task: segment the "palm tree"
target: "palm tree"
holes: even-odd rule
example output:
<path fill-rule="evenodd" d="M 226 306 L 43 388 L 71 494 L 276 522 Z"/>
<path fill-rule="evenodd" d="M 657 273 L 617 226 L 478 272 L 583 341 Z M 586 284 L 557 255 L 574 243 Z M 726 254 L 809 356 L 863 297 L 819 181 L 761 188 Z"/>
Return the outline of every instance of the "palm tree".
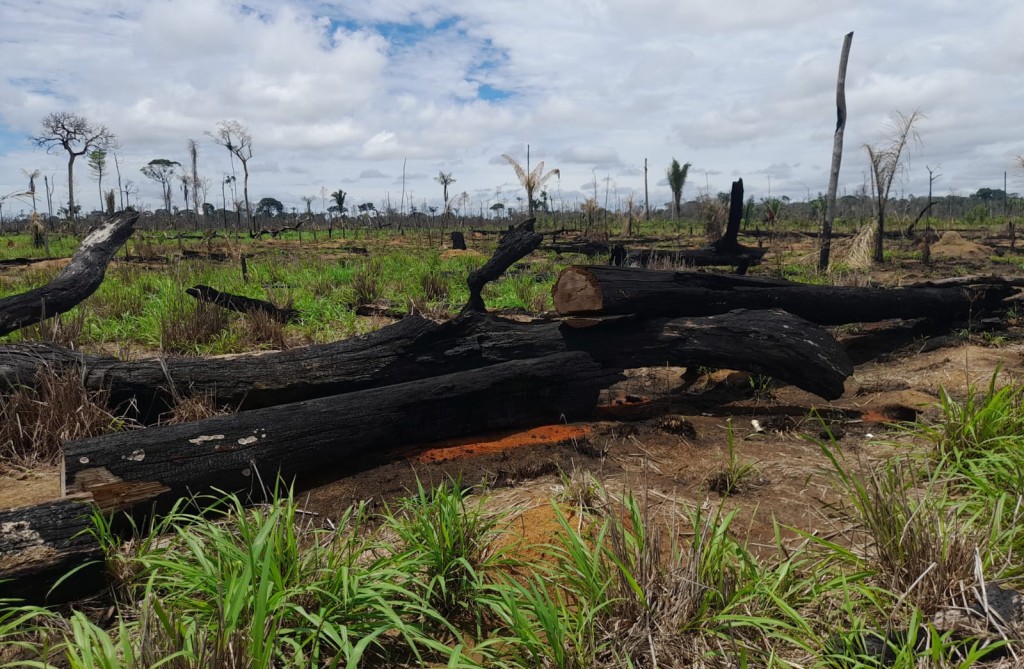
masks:
<path fill-rule="evenodd" d="M 678 220 L 680 216 L 682 195 L 683 190 L 691 164 L 688 162 L 681 166 L 677 160 L 673 158 L 671 165 L 667 170 L 667 178 L 673 197 L 673 209 L 672 214 L 674 219 Z"/>
<path fill-rule="evenodd" d="M 340 215 L 345 209 L 345 204 L 347 193 L 340 189 L 336 191 L 331 193 L 330 192 L 330 197 L 337 207 Z"/>
<path fill-rule="evenodd" d="M 451 172 L 447 173 L 439 171 L 438 175 L 433 179 L 442 186 L 443 190 L 444 209 L 443 212 L 447 216 L 449 207 L 448 206 L 449 200 L 448 187 L 456 181 Z"/>
<path fill-rule="evenodd" d="M 533 216 L 535 209 L 534 192 L 543 187 L 552 176 L 560 177 L 560 170 L 556 168 L 544 173 L 544 161 L 539 162 L 531 171 L 529 167 L 529 145 L 527 151 L 527 166 L 525 170 L 520 163 L 506 153 L 501 156 L 512 165 L 521 184 L 526 191 L 529 215 Z"/>

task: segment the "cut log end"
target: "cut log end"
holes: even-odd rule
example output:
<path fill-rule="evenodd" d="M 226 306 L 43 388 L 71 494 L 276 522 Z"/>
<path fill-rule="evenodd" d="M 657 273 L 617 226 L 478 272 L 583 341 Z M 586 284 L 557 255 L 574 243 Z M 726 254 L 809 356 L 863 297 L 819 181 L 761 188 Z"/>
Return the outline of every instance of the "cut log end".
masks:
<path fill-rule="evenodd" d="M 552 289 L 553 299 L 556 310 L 561 314 L 566 315 L 598 313 L 602 310 L 604 301 L 600 284 L 586 268 L 576 266 L 566 268 L 560 275 Z"/>

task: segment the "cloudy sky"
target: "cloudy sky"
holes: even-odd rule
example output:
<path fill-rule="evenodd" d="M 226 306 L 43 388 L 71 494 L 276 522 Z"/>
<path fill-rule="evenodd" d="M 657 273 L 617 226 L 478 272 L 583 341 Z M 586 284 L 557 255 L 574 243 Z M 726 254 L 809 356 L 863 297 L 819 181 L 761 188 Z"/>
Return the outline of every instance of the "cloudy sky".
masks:
<path fill-rule="evenodd" d="M 652 207 L 670 199 L 663 172 L 673 157 L 693 164 L 685 195 L 726 190 L 733 178 L 743 177 L 749 195 L 806 198 L 826 189 L 835 120 L 835 78 L 843 35 L 855 31 L 846 84 L 849 114 L 840 192 L 854 193 L 866 180 L 865 142 L 878 142 L 892 110 L 926 113 L 899 193 L 926 194 L 929 165 L 941 174 L 934 187 L 942 194 L 1002 186 L 1004 171 L 1010 170 L 1010 192 L 1024 190 L 1024 179 L 1013 171 L 1014 156 L 1024 152 L 1024 4 L 1017 0 L 863 0 L 849 4 L 825 0 L 636 0 L 282 0 L 0 0 L 0 197 L 28 186 L 25 174 L 37 168 L 57 181 L 56 200 L 66 200 L 65 156 L 49 155 L 26 140 L 51 111 L 71 111 L 108 126 L 119 138 L 122 177 L 138 184 L 142 204 L 159 207 L 159 190 L 139 169 L 155 157 L 187 162 L 186 141 L 199 140 L 199 172 L 211 181 L 208 200 L 220 207 L 222 179 L 231 169 L 227 153 L 207 136 L 221 120 L 238 119 L 253 136 L 250 198 L 276 197 L 290 207 L 341 187 L 351 202 L 399 203 L 405 163 L 407 205 L 440 205 L 439 170 L 454 174 L 453 195 L 466 191 L 472 210 L 501 201 L 513 208 L 522 192 L 504 153 L 533 162 L 560 169 L 562 178 L 549 181 L 551 196 L 572 207 L 594 190 L 613 207 L 633 192 L 642 203 L 644 159 L 649 160 Z M 76 193 L 88 210 L 98 205 L 97 186 L 82 163 L 76 173 Z M 30 206 L 12 197 L 2 204 L 6 215 Z"/>

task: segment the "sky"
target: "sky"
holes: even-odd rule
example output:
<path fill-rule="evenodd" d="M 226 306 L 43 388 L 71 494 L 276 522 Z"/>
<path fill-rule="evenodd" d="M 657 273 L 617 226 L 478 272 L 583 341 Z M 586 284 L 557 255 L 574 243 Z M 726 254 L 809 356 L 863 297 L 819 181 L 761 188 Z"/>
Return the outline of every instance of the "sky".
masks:
<path fill-rule="evenodd" d="M 643 204 L 644 162 L 648 162 L 651 206 L 662 206 L 671 198 L 664 173 L 673 158 L 692 164 L 683 197 L 728 190 L 732 179 L 743 177 L 747 196 L 807 200 L 826 190 L 833 143 L 836 75 L 843 35 L 854 32 L 846 83 L 848 117 L 839 193 L 854 194 L 867 182 L 866 144 L 882 143 L 893 111 L 924 113 L 894 195 L 926 195 L 931 167 L 937 194 L 969 194 L 982 187 L 1001 188 L 1008 170 L 1010 192 L 1024 190 L 1024 175 L 1015 170 L 1015 156 L 1024 153 L 1024 4 L 1016 0 L 859 0 L 515 0 L 283 0 L 0 0 L 0 197 L 5 215 L 30 210 L 32 201 L 8 195 L 27 189 L 29 172 L 37 169 L 55 181 L 55 206 L 67 200 L 66 154 L 51 155 L 28 141 L 48 113 L 66 110 L 106 126 L 118 136 L 121 179 L 134 181 L 142 206 L 160 207 L 160 189 L 139 170 L 153 158 L 188 162 L 187 141 L 199 141 L 199 174 L 210 181 L 208 201 L 220 207 L 224 176 L 232 171 L 228 152 L 209 137 L 220 121 L 237 120 L 252 133 L 250 201 L 274 196 L 288 207 L 305 208 L 304 195 L 321 211 L 328 193 L 342 188 L 350 202 L 422 208 L 442 205 L 438 172 L 452 173 L 451 196 L 467 193 L 466 209 L 476 212 L 499 202 L 516 209 L 525 195 L 504 153 L 524 163 L 559 169 L 546 185 L 554 203 L 573 208 L 592 195 L 611 208 Z M 98 187 L 81 160 L 76 165 L 76 195 L 87 210 L 99 207 Z"/>

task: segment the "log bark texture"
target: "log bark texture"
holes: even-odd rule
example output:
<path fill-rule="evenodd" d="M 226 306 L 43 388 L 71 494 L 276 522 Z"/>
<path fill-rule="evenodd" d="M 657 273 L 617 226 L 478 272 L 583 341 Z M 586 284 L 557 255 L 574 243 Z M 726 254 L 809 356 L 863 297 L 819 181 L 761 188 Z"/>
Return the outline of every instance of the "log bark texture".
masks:
<path fill-rule="evenodd" d="M 186 289 L 186 293 L 200 301 L 207 302 L 228 310 L 244 313 L 262 313 L 282 323 L 288 323 L 300 320 L 300 313 L 292 308 L 280 308 L 270 302 L 224 292 L 205 285 L 198 285 L 191 288 Z"/>
<path fill-rule="evenodd" d="M 75 369 L 90 390 L 108 389 L 113 406 L 134 402 L 140 419 L 150 423 L 171 406 L 172 390 L 179 395 L 202 394 L 212 398 L 217 405 L 249 410 L 395 384 L 522 359 L 534 358 L 571 350 L 589 351 L 606 366 L 615 370 L 652 365 L 717 365 L 745 371 L 757 371 L 748 365 L 771 365 L 777 369 L 772 376 L 828 398 L 841 395 L 843 379 L 850 374 L 845 351 L 819 330 L 812 338 L 828 344 L 823 350 L 839 371 L 829 371 L 830 365 L 790 369 L 788 353 L 773 362 L 773 356 L 801 348 L 801 330 L 815 329 L 804 321 L 781 315 L 753 317 L 749 314 L 724 314 L 713 318 L 656 319 L 633 322 L 622 330 L 610 324 L 578 331 L 555 322 L 520 323 L 478 313 L 467 313 L 442 325 L 415 315 L 373 333 L 337 342 L 261 354 L 202 359 L 189 357 L 132 361 L 87 356 L 48 344 L 17 344 L 0 347 L 0 388 L 34 384 L 38 372 Z M 757 324 L 779 344 L 762 354 L 745 350 L 744 320 Z M 723 365 L 716 346 L 744 354 Z M 631 351 L 615 341 L 619 339 L 647 342 Z M 703 346 L 676 346 L 691 335 L 702 339 Z"/>
<path fill-rule="evenodd" d="M 277 473 L 302 485 L 332 472 L 344 472 L 354 458 L 383 454 L 400 446 L 501 429 L 579 419 L 588 415 L 595 407 L 599 391 L 615 382 L 620 376 L 601 367 L 585 353 L 577 352 L 511 362 L 402 384 L 187 423 L 70 442 L 64 445 L 63 482 L 66 493 L 89 492 L 102 510 L 126 509 L 153 502 L 160 511 L 182 496 L 213 491 L 248 493 L 256 499 L 275 484 Z"/>
<path fill-rule="evenodd" d="M 38 605 L 59 603 L 76 600 L 96 593 L 106 586 L 105 567 L 101 550 L 93 535 L 85 531 L 92 526 L 89 519 L 92 508 L 90 495 L 77 495 L 42 504 L 0 511 L 0 600 L 11 598 Z M 65 580 L 55 589 L 51 590 L 58 580 L 77 567 L 82 567 L 70 578 Z"/>
<path fill-rule="evenodd" d="M 480 268 L 471 273 L 468 279 L 470 297 L 462 312 L 472 311 L 481 312 L 485 311 L 486 307 L 481 294 L 484 286 L 489 282 L 497 279 L 514 263 L 536 249 L 543 240 L 543 235 L 534 232 L 535 219 L 531 218 L 514 227 L 504 235 L 491 258 Z"/>
<path fill-rule="evenodd" d="M 116 252 L 132 234 L 139 214 L 119 214 L 96 228 L 83 239 L 68 265 L 63 268 L 52 281 L 41 287 L 19 294 L 0 299 L 0 336 L 69 310 L 90 296 L 99 286 L 103 279 L 107 265 Z"/>
<path fill-rule="evenodd" d="M 707 273 L 663 271 L 599 266 L 572 266 L 562 271 L 553 288 L 555 309 L 563 315 L 608 314 L 639 314 L 647 316 L 705 316 L 740 309 L 781 309 L 812 322 L 825 325 L 927 317 L 949 319 L 1005 308 L 1004 301 L 1016 293 L 1015 282 L 995 277 L 978 277 L 969 282 L 959 280 L 955 283 L 933 282 L 895 288 L 870 288 L 809 285 L 782 280 Z"/>

